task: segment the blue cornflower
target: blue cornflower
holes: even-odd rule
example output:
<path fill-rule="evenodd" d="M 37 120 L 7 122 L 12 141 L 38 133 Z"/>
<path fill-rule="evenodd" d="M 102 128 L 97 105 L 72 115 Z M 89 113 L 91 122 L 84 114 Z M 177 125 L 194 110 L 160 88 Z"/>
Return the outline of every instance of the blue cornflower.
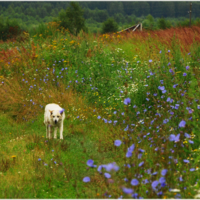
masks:
<path fill-rule="evenodd" d="M 124 193 L 129 194 L 133 193 L 133 189 L 129 188 L 127 188 L 123 187 L 122 189 Z"/>
<path fill-rule="evenodd" d="M 41 158 L 38 158 L 38 161 L 41 161 Z"/>
<path fill-rule="evenodd" d="M 179 123 L 179 127 L 183 127 L 184 128 L 186 124 L 187 123 L 183 120 Z"/>
<path fill-rule="evenodd" d="M 156 188 L 159 183 L 157 180 L 155 181 L 153 181 L 151 185 L 153 190 L 156 190 Z"/>
<path fill-rule="evenodd" d="M 190 171 L 195 171 L 195 168 L 191 168 Z"/>
<path fill-rule="evenodd" d="M 111 175 L 108 173 L 104 173 L 104 176 L 107 178 L 111 178 Z"/>
<path fill-rule="evenodd" d="M 97 119 L 101 119 L 101 116 L 98 116 Z"/>
<path fill-rule="evenodd" d="M 191 162 L 189 160 L 185 159 L 184 158 L 183 162 L 187 163 Z"/>
<path fill-rule="evenodd" d="M 169 141 L 172 141 L 177 142 L 181 139 L 179 139 L 180 135 L 179 133 L 176 137 L 174 134 L 171 134 L 169 137 Z"/>
<path fill-rule="evenodd" d="M 121 115 L 124 115 L 124 112 L 122 112 Z"/>
<path fill-rule="evenodd" d="M 163 169 L 161 172 L 161 175 L 164 176 L 165 176 L 168 170 L 167 169 Z"/>
<path fill-rule="evenodd" d="M 120 141 L 122 140 L 115 140 L 114 145 L 116 146 L 120 146 L 122 142 Z"/>
<path fill-rule="evenodd" d="M 127 105 L 131 103 L 131 99 L 130 98 L 126 98 L 124 101 L 124 104 Z"/>
<path fill-rule="evenodd" d="M 149 62 L 150 63 L 153 61 L 150 59 Z"/>
<path fill-rule="evenodd" d="M 141 167 L 144 163 L 144 161 L 141 162 L 141 164 L 140 162 L 138 166 Z"/>
<path fill-rule="evenodd" d="M 90 182 L 90 177 L 84 177 L 83 180 L 83 182 Z"/>
<path fill-rule="evenodd" d="M 87 165 L 90 167 L 95 167 L 97 166 L 92 164 L 95 162 L 91 159 L 90 158 L 87 162 Z"/>
<path fill-rule="evenodd" d="M 169 119 L 164 119 L 163 122 L 165 124 L 169 122 Z"/>
<path fill-rule="evenodd" d="M 139 182 L 137 179 L 132 179 L 131 181 L 131 185 L 136 186 L 140 183 Z"/>
<path fill-rule="evenodd" d="M 189 66 L 186 66 L 186 70 L 189 70 Z"/>
<path fill-rule="evenodd" d="M 118 171 L 119 169 L 119 168 L 116 164 L 115 162 L 111 163 L 110 163 L 106 165 L 105 166 L 106 171 L 110 172 L 111 170 Z"/>
<path fill-rule="evenodd" d="M 118 112 L 116 111 L 112 112 L 115 114 Z"/>

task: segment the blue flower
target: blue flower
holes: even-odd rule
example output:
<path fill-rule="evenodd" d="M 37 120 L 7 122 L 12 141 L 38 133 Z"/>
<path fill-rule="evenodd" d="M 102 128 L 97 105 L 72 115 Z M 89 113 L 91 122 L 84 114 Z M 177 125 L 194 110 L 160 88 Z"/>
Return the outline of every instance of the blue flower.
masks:
<path fill-rule="evenodd" d="M 183 120 L 179 123 L 179 127 L 183 127 L 184 128 L 186 124 L 187 123 Z"/>
<path fill-rule="evenodd" d="M 87 162 L 87 165 L 90 167 L 95 167 L 97 166 L 92 164 L 95 162 L 91 159 L 90 158 Z"/>
<path fill-rule="evenodd" d="M 189 70 L 189 66 L 186 66 L 186 70 Z"/>
<path fill-rule="evenodd" d="M 131 185 L 136 186 L 140 183 L 139 182 L 137 179 L 132 179 L 131 181 Z"/>
<path fill-rule="evenodd" d="M 176 136 L 173 134 L 172 133 L 169 137 L 169 141 L 171 141 L 178 142 L 179 140 L 180 134 L 179 134 Z"/>
<path fill-rule="evenodd" d="M 168 170 L 167 169 L 163 169 L 161 172 L 161 175 L 164 176 L 165 176 Z"/>
<path fill-rule="evenodd" d="M 140 162 L 138 166 L 141 167 L 144 163 L 144 161 L 141 162 L 141 164 Z"/>
<path fill-rule="evenodd" d="M 41 158 L 39 158 L 38 161 L 41 161 Z"/>
<path fill-rule="evenodd" d="M 126 98 L 124 101 L 124 104 L 127 105 L 131 103 L 131 99 L 130 98 Z"/>
<path fill-rule="evenodd" d="M 104 176 L 107 178 L 111 178 L 111 175 L 108 173 L 104 173 Z"/>
<path fill-rule="evenodd" d="M 150 59 L 149 62 L 150 63 L 153 61 Z"/>
<path fill-rule="evenodd" d="M 184 158 L 183 162 L 188 163 L 189 163 L 189 160 L 185 159 Z"/>
<path fill-rule="evenodd" d="M 183 76 L 187 76 L 187 73 L 183 73 Z"/>
<path fill-rule="evenodd" d="M 195 171 L 195 168 L 191 168 L 190 171 Z"/>
<path fill-rule="evenodd" d="M 164 119 L 163 122 L 165 124 L 169 122 L 169 119 Z"/>
<path fill-rule="evenodd" d="M 90 182 L 90 177 L 84 177 L 83 180 L 83 182 Z"/>
<path fill-rule="evenodd" d="M 133 193 L 133 189 L 124 187 L 122 189 L 124 193 L 129 194 Z"/>
<path fill-rule="evenodd" d="M 153 181 L 151 185 L 153 190 L 156 190 L 156 188 L 159 183 L 157 180 L 155 181 Z"/>
<path fill-rule="evenodd" d="M 98 116 L 97 119 L 101 119 L 101 116 Z"/>
<path fill-rule="evenodd" d="M 105 166 L 106 171 L 110 172 L 111 170 L 118 171 L 119 169 L 119 168 L 116 164 L 115 162 L 111 163 L 110 163 L 106 165 Z"/>

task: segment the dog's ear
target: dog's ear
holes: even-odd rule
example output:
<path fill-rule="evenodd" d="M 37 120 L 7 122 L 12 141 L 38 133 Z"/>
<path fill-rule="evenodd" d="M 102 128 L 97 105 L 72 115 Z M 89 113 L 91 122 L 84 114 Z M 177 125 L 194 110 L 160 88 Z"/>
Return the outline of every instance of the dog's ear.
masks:
<path fill-rule="evenodd" d="M 62 109 L 60 112 L 61 116 L 62 115 L 65 109 Z"/>
<path fill-rule="evenodd" d="M 49 111 L 51 115 L 53 114 L 53 110 L 51 111 L 50 109 Z"/>

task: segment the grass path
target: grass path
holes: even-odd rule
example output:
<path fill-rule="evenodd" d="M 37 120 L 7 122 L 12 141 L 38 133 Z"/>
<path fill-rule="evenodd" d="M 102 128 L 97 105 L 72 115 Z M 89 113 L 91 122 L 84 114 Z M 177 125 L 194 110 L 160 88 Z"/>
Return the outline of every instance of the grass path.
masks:
<path fill-rule="evenodd" d="M 89 125 L 77 124 L 74 126 L 65 121 L 64 136 L 64 140 L 60 141 L 59 139 L 47 141 L 45 137 L 45 126 L 43 126 L 43 115 L 40 116 L 37 121 L 24 124 L 17 124 L 6 115 L 2 114 L 0 118 L 0 168 L 1 183 L 0 183 L 3 193 L 1 193 L 0 198 L 85 198 L 83 190 L 83 184 L 82 180 L 87 167 L 86 161 L 91 158 L 96 159 L 100 156 L 97 151 L 97 146 L 89 135 L 95 134 L 96 128 Z"/>

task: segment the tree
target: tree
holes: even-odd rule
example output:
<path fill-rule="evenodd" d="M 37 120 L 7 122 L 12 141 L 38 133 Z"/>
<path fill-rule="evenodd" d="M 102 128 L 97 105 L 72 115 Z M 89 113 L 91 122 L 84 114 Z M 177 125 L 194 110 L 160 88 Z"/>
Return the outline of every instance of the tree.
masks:
<path fill-rule="evenodd" d="M 117 32 L 118 30 L 118 25 L 113 18 L 108 18 L 103 24 L 102 29 L 102 33 L 108 33 Z"/>
<path fill-rule="evenodd" d="M 60 26 L 65 28 L 69 30 L 70 32 L 71 33 L 77 36 L 78 34 L 81 30 L 85 31 L 86 30 L 85 23 L 85 19 L 83 17 L 84 12 L 81 8 L 78 3 L 74 2 L 70 2 L 70 6 L 64 11 L 62 10 L 59 14 L 59 20 L 61 21 Z"/>

